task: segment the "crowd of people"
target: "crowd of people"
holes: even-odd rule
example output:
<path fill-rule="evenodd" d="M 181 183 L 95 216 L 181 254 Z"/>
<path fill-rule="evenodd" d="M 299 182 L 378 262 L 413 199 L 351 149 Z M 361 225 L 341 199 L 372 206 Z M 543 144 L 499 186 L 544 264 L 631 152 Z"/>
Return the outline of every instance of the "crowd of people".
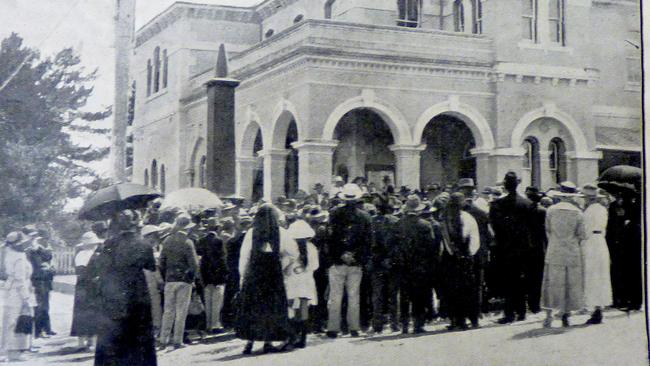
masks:
<path fill-rule="evenodd" d="M 306 347 L 308 333 L 320 333 L 330 338 L 387 332 L 424 333 L 426 323 L 447 321 L 450 331 L 478 328 L 484 313 L 503 311 L 501 325 L 525 320 L 528 313 L 547 312 L 543 327 L 551 327 L 556 313 L 567 328 L 572 312 L 588 309 L 591 314 L 588 324 L 602 323 L 604 308 L 611 306 L 625 310 L 639 310 L 642 304 L 641 211 L 639 195 L 623 191 L 613 196 L 590 184 L 579 189 L 569 181 L 546 193 L 529 186 L 523 196 L 516 192 L 520 181 L 514 172 L 508 172 L 501 184 L 478 191 L 472 179 L 462 179 L 454 186 L 431 185 L 422 191 L 393 187 L 388 178 L 379 189 L 359 177 L 349 184 L 337 176 L 329 193 L 318 183 L 310 194 L 301 191 L 292 198 L 279 197 L 273 202 L 248 203 L 238 198 L 227 199 L 223 208 L 189 212 L 180 208 L 162 208 L 160 199 L 151 201 L 146 209 L 120 211 L 108 222 L 95 222 L 82 239 L 75 258 L 77 278 L 71 335 L 79 337 L 79 347 L 95 349 L 95 365 L 156 365 L 156 350 L 176 350 L 210 335 L 231 331 L 246 342 L 243 354 L 253 353 L 254 342 L 263 342 L 262 353 L 283 352 Z M 36 305 L 36 337 L 53 333 L 46 318 L 47 302 L 45 294 L 51 287 L 51 276 L 33 275 L 47 270 L 48 250 L 27 229 L 9 234 L 3 248 L 4 293 L 2 347 L 14 359 L 29 349 L 29 335 L 14 333 L 16 320 Z"/>

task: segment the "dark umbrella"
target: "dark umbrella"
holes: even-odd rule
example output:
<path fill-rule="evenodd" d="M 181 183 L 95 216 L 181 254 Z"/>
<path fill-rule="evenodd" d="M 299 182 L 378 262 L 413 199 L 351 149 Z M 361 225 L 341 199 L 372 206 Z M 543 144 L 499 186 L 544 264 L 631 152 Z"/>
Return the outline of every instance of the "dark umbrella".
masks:
<path fill-rule="evenodd" d="M 611 193 L 615 193 L 623 191 L 630 191 L 636 193 L 640 190 L 642 178 L 642 171 L 640 168 L 626 165 L 618 165 L 605 170 L 599 179 L 598 186 L 603 189 Z"/>
<path fill-rule="evenodd" d="M 79 213 L 79 218 L 85 220 L 90 220 L 95 221 L 108 219 L 115 213 L 127 209 L 138 209 L 146 207 L 147 203 L 152 200 L 162 195 L 154 189 L 139 184 L 129 183 L 120 183 L 94 192 L 89 195 Z"/>

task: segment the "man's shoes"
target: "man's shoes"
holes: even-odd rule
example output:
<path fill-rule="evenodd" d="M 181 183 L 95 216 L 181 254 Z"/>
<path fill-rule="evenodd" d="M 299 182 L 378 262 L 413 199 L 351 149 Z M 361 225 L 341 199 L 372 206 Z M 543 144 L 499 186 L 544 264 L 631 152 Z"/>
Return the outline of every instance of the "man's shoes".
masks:
<path fill-rule="evenodd" d="M 353 338 L 355 338 L 359 337 L 359 331 L 353 330 L 351 331 L 350 332 L 350 336 Z"/>
<path fill-rule="evenodd" d="M 569 314 L 563 314 L 562 317 L 562 326 L 565 327 L 570 327 L 569 318 Z"/>
<path fill-rule="evenodd" d="M 221 334 L 224 333 L 224 329 L 222 328 L 214 328 L 210 330 L 210 334 L 215 335 Z"/>
<path fill-rule="evenodd" d="M 268 343 L 264 344 L 263 351 L 264 354 L 273 353 L 277 353 L 282 351 L 282 350 L 275 347 L 271 344 Z"/>
<path fill-rule="evenodd" d="M 53 331 L 49 330 L 51 331 L 47 331 L 46 334 L 50 336 L 54 336 L 58 334 L 57 333 Z"/>
<path fill-rule="evenodd" d="M 503 317 L 496 322 L 499 324 L 509 324 L 514 322 L 514 318 L 508 317 Z"/>
<path fill-rule="evenodd" d="M 400 331 L 400 327 L 396 324 L 392 324 L 391 327 L 391 331 L 394 332 L 398 332 Z"/>
<path fill-rule="evenodd" d="M 591 317 L 586 323 L 588 325 L 592 325 L 601 324 L 603 319 L 602 312 L 600 309 L 598 309 L 594 311 Z"/>
<path fill-rule="evenodd" d="M 252 354 L 253 342 L 248 342 L 245 347 L 242 353 L 242 354 L 247 355 L 248 355 Z"/>
<path fill-rule="evenodd" d="M 174 344 L 173 346 L 173 350 L 176 350 L 181 349 L 186 347 L 186 345 L 184 344 Z"/>
<path fill-rule="evenodd" d="M 422 334 L 426 332 L 424 328 L 422 327 L 417 327 L 415 328 L 413 333 L 416 334 Z"/>
<path fill-rule="evenodd" d="M 553 319 L 551 318 L 553 317 L 546 317 L 543 323 L 543 328 L 551 328 Z"/>
<path fill-rule="evenodd" d="M 338 332 L 334 331 L 327 331 L 326 334 L 327 337 L 333 339 L 337 338 L 338 336 Z"/>

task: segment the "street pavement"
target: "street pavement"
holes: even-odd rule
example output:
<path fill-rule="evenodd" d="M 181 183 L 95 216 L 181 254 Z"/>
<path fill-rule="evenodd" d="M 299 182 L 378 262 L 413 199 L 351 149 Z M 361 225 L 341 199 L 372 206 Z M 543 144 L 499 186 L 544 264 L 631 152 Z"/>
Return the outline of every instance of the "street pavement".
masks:
<path fill-rule="evenodd" d="M 317 335 L 310 335 L 307 348 L 289 353 L 261 355 L 261 343 L 256 344 L 253 355 L 249 356 L 241 355 L 244 343 L 230 334 L 209 337 L 198 344 L 174 351 L 158 352 L 158 364 L 164 366 L 215 364 L 236 365 L 334 365 L 338 366 L 351 365 L 359 366 L 406 365 L 500 365 L 580 366 L 610 365 L 625 366 L 648 365 L 648 350 L 645 329 L 645 318 L 642 311 L 628 314 L 615 310 L 605 312 L 605 323 L 597 326 L 583 326 L 589 315 L 578 315 L 571 318 L 573 327 L 562 329 L 560 320 L 555 321 L 551 329 L 542 329 L 543 314 L 532 315 L 525 321 L 506 326 L 494 324 L 499 315 L 494 314 L 481 320 L 481 328 L 462 332 L 446 332 L 444 323 L 427 326 L 427 333 L 418 335 L 403 335 L 399 333 L 386 333 L 371 336 L 363 335 L 358 338 L 343 337 L 333 340 Z M 76 348 L 76 338 L 67 336 L 69 332 L 73 300 L 71 295 L 52 292 L 51 313 L 54 329 L 60 334 L 49 339 L 36 340 L 35 345 L 39 347 L 37 353 L 31 354 L 30 362 L 14 363 L 18 365 L 53 365 L 84 366 L 93 364 L 93 353 L 81 352 Z"/>

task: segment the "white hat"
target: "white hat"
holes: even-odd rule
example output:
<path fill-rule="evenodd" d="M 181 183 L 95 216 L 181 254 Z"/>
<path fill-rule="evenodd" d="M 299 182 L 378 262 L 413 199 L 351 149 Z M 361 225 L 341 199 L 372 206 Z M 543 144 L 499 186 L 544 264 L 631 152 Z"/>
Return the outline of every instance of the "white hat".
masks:
<path fill-rule="evenodd" d="M 359 187 L 359 186 L 353 183 L 349 183 L 345 185 L 344 185 L 342 190 L 339 194 L 338 197 L 341 199 L 348 201 L 357 200 L 361 198 L 363 194 L 362 190 Z"/>
<path fill-rule="evenodd" d="M 342 182 L 345 180 L 340 176 L 336 176 L 333 178 L 333 182 Z"/>
<path fill-rule="evenodd" d="M 80 246 L 87 246 L 100 244 L 104 241 L 98 237 L 94 232 L 90 231 L 85 233 L 84 233 L 81 238 Z"/>
<path fill-rule="evenodd" d="M 315 237 L 315 232 L 306 221 L 302 220 L 297 220 L 288 227 L 288 232 L 293 239 L 306 239 Z"/>

